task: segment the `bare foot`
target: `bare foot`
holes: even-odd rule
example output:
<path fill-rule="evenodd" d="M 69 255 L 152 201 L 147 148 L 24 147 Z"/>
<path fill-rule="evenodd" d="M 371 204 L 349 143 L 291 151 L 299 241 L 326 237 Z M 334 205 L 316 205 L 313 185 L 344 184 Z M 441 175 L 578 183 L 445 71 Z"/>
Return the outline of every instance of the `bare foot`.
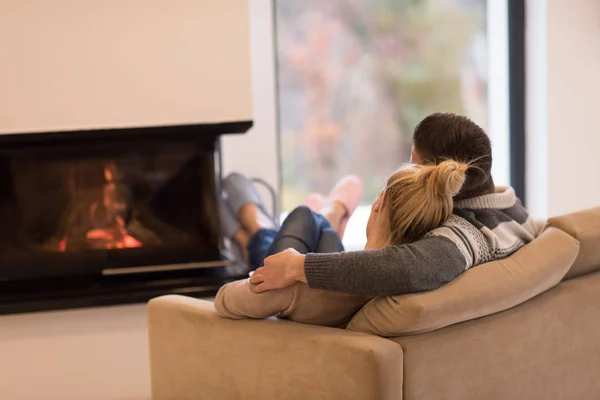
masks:
<path fill-rule="evenodd" d="M 244 229 L 240 229 L 240 230 L 236 232 L 233 236 L 233 238 L 240 246 L 244 260 L 247 264 L 249 260 L 249 257 L 247 247 L 249 241 L 251 236 L 249 232 Z"/>
<path fill-rule="evenodd" d="M 238 218 L 245 230 L 252 236 L 259 230 L 263 228 L 275 228 L 274 224 L 270 217 L 265 214 L 257 205 L 252 203 L 248 203 L 241 208 L 239 212 Z"/>
<path fill-rule="evenodd" d="M 336 201 L 322 209 L 318 212 L 322 215 L 329 221 L 335 231 L 339 233 L 340 231 L 341 224 L 344 219 L 348 214 L 348 211 L 342 203 Z"/>

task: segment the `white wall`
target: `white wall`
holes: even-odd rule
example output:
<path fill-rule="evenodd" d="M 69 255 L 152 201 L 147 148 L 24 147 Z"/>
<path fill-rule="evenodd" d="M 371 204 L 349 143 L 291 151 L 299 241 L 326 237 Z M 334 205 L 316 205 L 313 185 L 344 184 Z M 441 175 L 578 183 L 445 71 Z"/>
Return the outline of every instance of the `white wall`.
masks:
<path fill-rule="evenodd" d="M 68 0 L 0 0 L 0 133 L 166 125 L 248 120 L 252 118 L 250 67 L 248 0 L 242 0 L 96 0 L 90 1 Z"/>
<path fill-rule="evenodd" d="M 254 119 L 254 127 L 245 135 L 225 136 L 222 141 L 224 172 L 240 171 L 250 176 L 262 178 L 278 190 L 279 184 L 276 124 L 274 34 L 272 2 L 268 0 L 178 0 L 171 2 L 160 0 L 137 0 L 80 2 L 76 0 L 58 0 L 50 2 L 43 0 L 0 0 L 0 133 L 63 130 L 230 121 Z"/>
<path fill-rule="evenodd" d="M 542 217 L 562 214 L 589 207 L 600 206 L 600 123 L 598 123 L 600 87 L 600 0 L 528 0 L 528 130 L 528 166 L 527 175 L 529 207 L 535 216 Z"/>
<path fill-rule="evenodd" d="M 222 140 L 223 150 L 223 165 L 224 173 L 238 171 L 250 176 L 262 178 L 279 191 L 279 179 L 277 133 L 275 70 L 273 9 L 271 0 L 249 0 L 250 26 L 250 36 L 254 122 L 253 128 L 246 135 L 232 135 L 224 136 Z"/>

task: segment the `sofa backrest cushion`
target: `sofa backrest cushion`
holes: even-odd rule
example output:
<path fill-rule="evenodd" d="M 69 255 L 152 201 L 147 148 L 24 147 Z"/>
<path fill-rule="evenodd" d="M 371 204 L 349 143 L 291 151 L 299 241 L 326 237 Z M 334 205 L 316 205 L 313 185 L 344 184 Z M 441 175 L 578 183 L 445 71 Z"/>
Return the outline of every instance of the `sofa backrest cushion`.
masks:
<path fill-rule="evenodd" d="M 350 322 L 347 329 L 389 337 L 426 332 L 499 312 L 520 304 L 558 284 L 565 275 L 578 254 L 579 244 L 573 237 L 555 228 L 547 228 L 539 237 L 506 259 L 476 266 L 467 271 L 452 282 L 437 290 L 421 293 L 375 298 L 363 307 Z"/>
<path fill-rule="evenodd" d="M 552 227 L 560 229 L 577 239 L 580 243 L 580 249 L 579 254 L 564 279 L 569 279 L 596 271 L 600 271 L 600 207 L 599 207 L 549 219 L 546 228 Z"/>

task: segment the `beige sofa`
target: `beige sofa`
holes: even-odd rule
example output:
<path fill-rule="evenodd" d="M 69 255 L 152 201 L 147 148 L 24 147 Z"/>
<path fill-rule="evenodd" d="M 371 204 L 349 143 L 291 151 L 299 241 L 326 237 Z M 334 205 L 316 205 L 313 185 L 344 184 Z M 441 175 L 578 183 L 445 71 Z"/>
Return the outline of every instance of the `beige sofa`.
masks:
<path fill-rule="evenodd" d="M 152 390 L 154 400 L 221 399 L 346 399 L 367 400 L 458 399 L 462 400 L 499 399 L 600 399 L 600 208 L 549 220 L 542 235 L 511 258 L 509 262 L 478 266 L 443 288 L 429 293 L 382 299 L 364 307 L 345 330 L 300 324 L 282 320 L 228 320 L 217 316 L 211 302 L 180 296 L 165 296 L 152 300 L 148 305 Z M 555 265 L 542 274 L 534 272 L 549 264 Z"/>

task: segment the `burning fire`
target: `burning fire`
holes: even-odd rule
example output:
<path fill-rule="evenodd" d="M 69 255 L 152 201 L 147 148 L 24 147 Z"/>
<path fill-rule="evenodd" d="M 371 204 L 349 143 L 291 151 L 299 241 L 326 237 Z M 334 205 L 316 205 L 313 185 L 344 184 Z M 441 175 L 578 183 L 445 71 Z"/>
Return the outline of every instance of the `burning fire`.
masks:
<path fill-rule="evenodd" d="M 116 225 L 112 227 L 103 229 L 93 229 L 88 232 L 86 236 L 89 239 L 101 240 L 105 242 L 107 249 L 118 248 L 132 248 L 143 247 L 142 243 L 127 233 L 124 220 L 120 217 L 115 217 Z"/>
<path fill-rule="evenodd" d="M 142 247 L 143 243 L 130 235 L 127 230 L 125 221 L 123 217 L 129 210 L 128 199 L 129 190 L 125 184 L 120 182 L 123 177 L 114 162 L 111 161 L 104 166 L 104 175 L 106 183 L 103 187 L 102 200 L 93 202 L 89 208 L 89 218 L 92 228 L 86 233 L 85 237 L 89 242 L 90 248 L 109 249 L 136 248 Z M 58 245 L 58 252 L 66 252 L 69 238 L 64 236 Z M 99 209 L 103 209 L 103 217 L 99 219 L 98 214 Z"/>

